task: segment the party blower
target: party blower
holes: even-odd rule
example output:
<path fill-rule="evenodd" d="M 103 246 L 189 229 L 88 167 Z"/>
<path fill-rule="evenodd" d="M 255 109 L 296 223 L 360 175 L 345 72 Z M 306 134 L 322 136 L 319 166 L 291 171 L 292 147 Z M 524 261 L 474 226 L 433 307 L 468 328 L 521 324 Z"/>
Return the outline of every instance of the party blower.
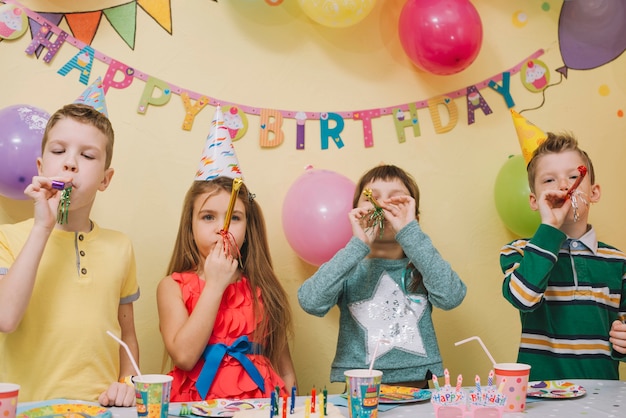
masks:
<path fill-rule="evenodd" d="M 382 237 L 384 232 L 384 213 L 382 208 L 376 199 L 373 197 L 372 190 L 368 188 L 363 190 L 363 194 L 370 202 L 373 206 L 373 210 L 367 215 L 367 229 L 375 228 L 378 227 L 379 231 L 379 236 Z"/>
<path fill-rule="evenodd" d="M 224 224 L 222 230 L 219 231 L 223 239 L 225 252 L 228 257 L 234 256 L 234 252 L 238 255 L 237 259 L 241 261 L 241 255 L 233 235 L 229 232 L 229 228 L 232 214 L 239 190 L 243 182 L 242 178 L 235 178 L 233 181 L 230 199 L 225 218 Z"/>
<path fill-rule="evenodd" d="M 455 346 L 474 340 L 478 341 L 487 356 L 491 362 L 494 370 L 496 380 L 495 384 L 498 389 L 498 392 L 503 393 L 506 397 L 505 412 L 520 412 L 525 410 L 529 375 L 531 367 L 530 365 L 521 363 L 497 363 L 479 336 L 473 336 L 466 339 L 456 342 Z M 490 371 L 490 379 L 492 374 Z"/>

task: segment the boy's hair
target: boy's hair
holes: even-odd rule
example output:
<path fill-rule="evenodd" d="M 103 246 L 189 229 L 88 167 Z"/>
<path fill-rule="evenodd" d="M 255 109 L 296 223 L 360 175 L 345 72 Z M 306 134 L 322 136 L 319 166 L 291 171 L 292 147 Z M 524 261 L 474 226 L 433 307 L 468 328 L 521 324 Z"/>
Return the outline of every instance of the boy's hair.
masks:
<path fill-rule="evenodd" d="M 353 207 L 357 207 L 360 198 L 364 188 L 367 184 L 378 179 L 386 181 L 395 179 L 399 179 L 405 186 L 409 192 L 410 196 L 413 197 L 416 203 L 416 219 L 419 214 L 419 202 L 420 194 L 418 186 L 414 178 L 404 170 L 394 165 L 380 165 L 371 169 L 362 175 L 356 187 L 353 199 Z"/>
<path fill-rule="evenodd" d="M 578 142 L 572 133 L 567 132 L 561 133 L 556 133 L 548 132 L 547 137 L 534 151 L 527 167 L 528 181 L 531 192 L 535 193 L 534 186 L 537 166 L 539 158 L 544 155 L 569 151 L 574 151 L 579 153 L 587 169 L 587 173 L 589 177 L 591 184 L 595 184 L 595 175 L 593 165 L 591 160 L 586 152 L 578 147 Z"/>
<path fill-rule="evenodd" d="M 243 274 L 249 279 L 252 290 L 255 318 L 259 325 L 254 332 L 254 342 L 262 342 L 265 354 L 273 364 L 277 368 L 279 358 L 288 347 L 287 341 L 293 334 L 292 315 L 286 292 L 274 272 L 270 254 L 264 218 L 260 207 L 248 190 L 244 182 L 238 192 L 238 198 L 245 206 L 246 222 L 245 238 L 240 250 Z M 201 256 L 195 243 L 192 230 L 194 203 L 199 196 L 208 193 L 212 195 L 222 191 L 231 194 L 233 179 L 225 177 L 218 177 L 209 181 L 194 181 L 185 196 L 177 237 L 170 262 L 167 271 L 167 275 L 178 272 L 198 271 L 202 266 Z M 264 315 L 260 315 L 257 289 L 261 290 Z"/>
<path fill-rule="evenodd" d="M 112 159 L 114 142 L 114 131 L 110 121 L 106 116 L 90 106 L 84 104 L 72 103 L 64 106 L 55 112 L 48 121 L 43 135 L 41 147 L 42 156 L 48 140 L 49 131 L 55 126 L 58 121 L 66 118 L 70 118 L 81 123 L 92 125 L 105 135 L 107 139 L 106 149 L 105 170 L 110 167 Z"/>

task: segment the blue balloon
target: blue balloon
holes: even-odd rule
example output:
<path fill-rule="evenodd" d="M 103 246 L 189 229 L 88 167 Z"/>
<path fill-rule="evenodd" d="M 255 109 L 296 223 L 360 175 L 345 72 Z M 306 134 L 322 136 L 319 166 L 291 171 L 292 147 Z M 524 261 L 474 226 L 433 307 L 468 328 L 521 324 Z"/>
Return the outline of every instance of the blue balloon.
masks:
<path fill-rule="evenodd" d="M 25 199 L 24 190 L 31 182 L 33 176 L 37 175 L 36 159 L 40 156 L 41 143 L 46 124 L 50 116 L 47 112 L 32 106 L 22 104 L 8 107 L 0 110 L 0 195 L 14 199 Z"/>

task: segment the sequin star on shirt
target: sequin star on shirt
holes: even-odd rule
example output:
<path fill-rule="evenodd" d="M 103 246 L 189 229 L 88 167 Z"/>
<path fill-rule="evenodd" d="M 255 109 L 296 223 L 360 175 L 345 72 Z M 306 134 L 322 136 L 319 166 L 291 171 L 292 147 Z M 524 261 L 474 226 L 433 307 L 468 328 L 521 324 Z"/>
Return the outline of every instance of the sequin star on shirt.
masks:
<path fill-rule="evenodd" d="M 417 301 L 407 298 L 398 284 L 384 271 L 371 298 L 350 304 L 349 309 L 353 317 L 365 330 L 367 353 L 367 362 L 370 362 L 379 340 L 383 339 L 388 340 L 390 344 L 380 344 L 376 355 L 377 359 L 394 348 L 424 356 L 426 355 L 423 340 L 419 330 L 418 324 L 427 306 L 426 296 L 411 297 Z"/>

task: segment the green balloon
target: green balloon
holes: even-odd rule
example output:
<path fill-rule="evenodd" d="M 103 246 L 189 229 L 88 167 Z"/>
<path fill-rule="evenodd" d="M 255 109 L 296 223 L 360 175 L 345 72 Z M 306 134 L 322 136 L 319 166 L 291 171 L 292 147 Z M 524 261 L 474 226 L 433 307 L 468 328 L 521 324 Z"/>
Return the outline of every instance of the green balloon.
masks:
<path fill-rule="evenodd" d="M 531 209 L 529 205 L 529 200 L 530 190 L 527 177 L 526 164 L 522 155 L 510 156 L 497 175 L 494 190 L 495 202 L 497 211 L 501 219 L 509 230 L 520 237 L 531 237 L 535 232 L 541 221 L 539 213 Z"/>

